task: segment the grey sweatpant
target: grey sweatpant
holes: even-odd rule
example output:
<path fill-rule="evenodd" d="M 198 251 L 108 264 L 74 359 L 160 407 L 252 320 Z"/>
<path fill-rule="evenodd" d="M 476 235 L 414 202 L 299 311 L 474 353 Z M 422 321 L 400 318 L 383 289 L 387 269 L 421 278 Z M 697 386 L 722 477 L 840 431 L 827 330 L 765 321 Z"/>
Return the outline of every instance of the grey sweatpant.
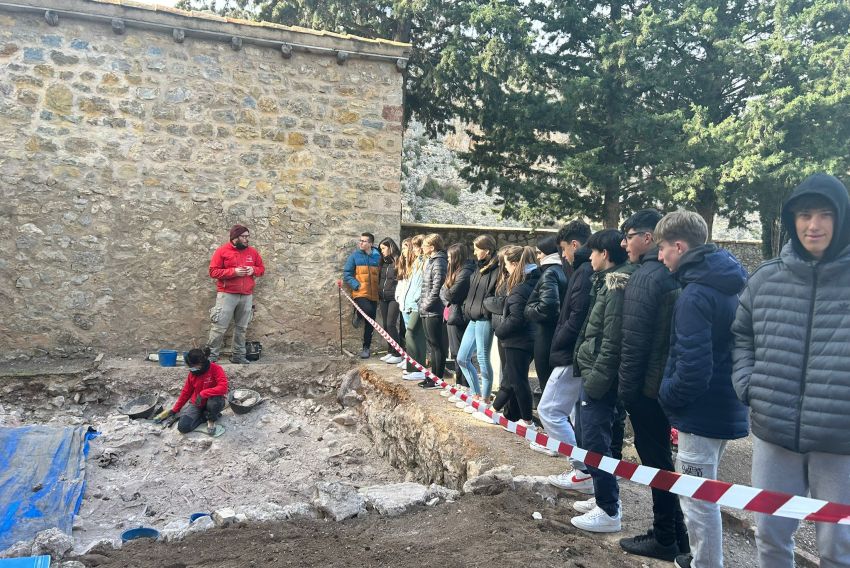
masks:
<path fill-rule="evenodd" d="M 722 522 L 719 504 L 690 498 L 681 498 L 680 504 L 688 531 L 693 560 L 691 565 L 695 568 L 723 568 Z M 728 440 L 709 438 L 679 431 L 679 447 L 676 460 L 676 469 L 681 473 L 707 479 L 716 479 L 718 467 Z"/>
<path fill-rule="evenodd" d="M 850 503 L 850 456 L 815 452 L 801 454 L 764 441 L 754 436 L 753 443 L 752 482 L 755 487 L 841 503 Z M 799 524 L 799 520 L 756 513 L 758 555 L 760 568 L 794 568 L 794 543 L 793 536 Z M 816 535 L 821 568 L 850 568 L 850 525 L 840 525 L 828 523 L 816 523 Z"/>
<path fill-rule="evenodd" d="M 216 304 L 210 311 L 211 328 L 207 344 L 211 350 L 210 359 L 215 362 L 218 358 L 221 346 L 231 321 L 234 323 L 232 351 L 231 359 L 244 359 L 246 352 L 245 344 L 247 327 L 252 318 L 253 295 L 234 294 L 219 292 L 217 295 Z"/>
<path fill-rule="evenodd" d="M 581 377 L 573 377 L 573 366 L 553 367 L 538 405 L 538 414 L 547 434 L 560 441 L 574 446 L 579 445 L 575 430 L 569 419 L 580 396 L 582 381 Z M 577 470 L 586 471 L 586 466 L 580 460 L 569 458 L 572 467 Z"/>

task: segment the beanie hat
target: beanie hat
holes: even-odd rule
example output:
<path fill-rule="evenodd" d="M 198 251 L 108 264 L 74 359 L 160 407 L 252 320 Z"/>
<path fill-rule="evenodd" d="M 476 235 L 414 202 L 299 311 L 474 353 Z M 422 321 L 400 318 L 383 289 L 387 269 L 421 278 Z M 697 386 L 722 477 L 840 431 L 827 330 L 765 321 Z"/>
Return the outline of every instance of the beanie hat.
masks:
<path fill-rule="evenodd" d="M 236 224 L 231 228 L 229 233 L 231 241 L 237 238 L 245 232 L 249 232 L 248 228 L 242 225 Z"/>

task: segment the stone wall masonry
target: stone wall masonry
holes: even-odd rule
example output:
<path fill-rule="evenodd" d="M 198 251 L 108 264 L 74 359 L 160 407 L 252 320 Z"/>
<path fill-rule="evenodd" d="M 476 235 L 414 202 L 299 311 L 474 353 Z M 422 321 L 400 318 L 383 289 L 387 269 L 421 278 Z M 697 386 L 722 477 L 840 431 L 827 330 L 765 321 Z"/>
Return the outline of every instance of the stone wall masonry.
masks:
<path fill-rule="evenodd" d="M 226 42 L 188 36 L 178 44 L 170 32 L 129 27 L 119 36 L 104 22 L 62 17 L 57 27 L 47 25 L 44 15 L 0 10 L 0 235 L 6 243 L 0 253 L 0 359 L 11 354 L 70 354 L 92 348 L 120 354 L 187 345 L 191 337 L 204 344 L 216 288 L 207 273 L 209 258 L 234 223 L 246 224 L 268 270 L 255 289 L 255 315 L 248 338 L 261 340 L 266 348 L 323 347 L 336 341 L 338 331 L 335 283 L 360 231 L 399 236 L 402 78 L 393 60 L 379 61 L 353 57 L 341 66 L 333 55 L 295 52 L 286 60 L 277 49 L 245 43 L 239 51 Z M 116 6 L 68 1 L 94 11 Z M 159 23 L 172 16 L 156 13 Z M 316 38 L 304 32 L 303 44 Z"/>

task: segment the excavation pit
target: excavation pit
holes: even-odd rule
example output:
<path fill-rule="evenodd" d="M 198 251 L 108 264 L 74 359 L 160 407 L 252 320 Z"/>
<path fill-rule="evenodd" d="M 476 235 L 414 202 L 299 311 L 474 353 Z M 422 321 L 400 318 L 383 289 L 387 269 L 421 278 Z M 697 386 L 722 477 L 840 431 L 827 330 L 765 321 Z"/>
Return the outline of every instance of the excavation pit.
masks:
<path fill-rule="evenodd" d="M 611 566 L 666 565 L 622 556 L 616 540 L 649 526 L 651 506 L 647 489 L 623 482 L 624 533 L 606 536 L 585 534 L 569 525 L 573 502 L 586 497 L 558 490 L 545 482 L 545 476 L 563 471 L 566 461 L 531 452 L 526 442 L 496 426 L 478 423 L 434 392 L 421 390 L 378 362 L 352 369 L 352 360 L 327 358 L 265 359 L 249 366 L 225 365 L 232 389 L 251 389 L 260 394 L 264 402 L 241 416 L 227 409 L 221 420 L 227 431 L 220 439 L 196 432 L 185 435 L 145 420 L 132 420 L 119 412 L 118 407 L 145 392 L 163 393 L 167 409 L 175 400 L 186 374 L 185 368 L 162 368 L 153 363 L 107 359 L 95 370 L 7 374 L 1 385 L 0 425 L 44 424 L 49 426 L 90 425 L 101 433 L 92 442 L 86 465 L 86 491 L 79 514 L 74 521 L 73 548 L 66 556 L 89 566 L 127 566 L 176 565 L 233 566 L 232 552 L 250 541 L 259 543 L 242 564 L 280 559 L 273 564 L 348 566 L 354 563 L 393 565 L 475 565 L 462 557 L 492 558 L 491 553 L 501 553 L 509 565 L 522 565 L 521 557 L 542 565 L 577 566 L 595 562 Z M 741 567 L 753 548 L 730 531 L 727 556 Z M 162 539 L 120 543 L 121 532 L 141 526 L 159 529 Z M 396 555 L 418 550 L 423 556 L 403 561 Z M 403 494 L 413 506 L 397 507 L 396 495 Z M 200 511 L 212 512 L 189 523 L 189 516 Z M 467 530 L 474 541 L 459 537 Z"/>

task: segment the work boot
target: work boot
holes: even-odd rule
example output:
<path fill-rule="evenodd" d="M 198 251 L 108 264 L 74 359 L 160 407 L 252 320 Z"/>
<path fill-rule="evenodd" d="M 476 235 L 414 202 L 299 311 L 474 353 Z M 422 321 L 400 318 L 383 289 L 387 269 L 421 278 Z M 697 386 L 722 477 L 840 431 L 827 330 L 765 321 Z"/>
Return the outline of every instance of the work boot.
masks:
<path fill-rule="evenodd" d="M 361 351 L 359 356 L 363 359 L 369 359 L 371 355 L 371 352 L 369 347 L 364 347 Z"/>
<path fill-rule="evenodd" d="M 250 361 L 244 357 L 231 357 L 230 360 L 231 363 L 236 364 L 245 365 L 250 364 Z"/>
<path fill-rule="evenodd" d="M 619 541 L 621 548 L 630 554 L 658 559 L 668 561 L 673 561 L 680 553 L 678 545 L 674 542 L 669 545 L 663 545 L 656 540 L 654 533 L 650 532 L 630 538 L 624 538 Z"/>

